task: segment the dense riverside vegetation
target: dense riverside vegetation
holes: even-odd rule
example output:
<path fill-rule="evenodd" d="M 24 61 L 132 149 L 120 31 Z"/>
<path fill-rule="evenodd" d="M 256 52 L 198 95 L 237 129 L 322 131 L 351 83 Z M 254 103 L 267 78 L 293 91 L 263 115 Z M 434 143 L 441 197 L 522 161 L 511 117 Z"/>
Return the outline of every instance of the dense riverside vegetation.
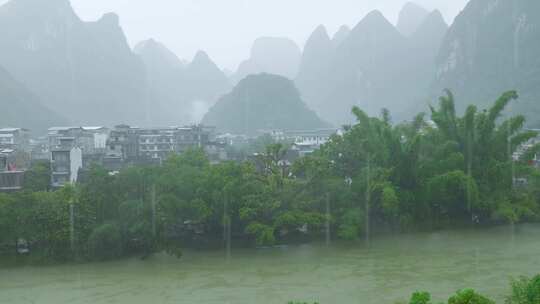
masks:
<path fill-rule="evenodd" d="M 41 164 L 31 174 L 33 186 L 26 191 L 0 195 L 0 240 L 5 252 L 15 252 L 16 240 L 25 239 L 34 253 L 48 260 L 90 259 L 103 260 L 133 254 L 145 257 L 153 252 L 162 250 L 180 256 L 182 247 L 221 247 L 226 239 L 256 246 L 267 246 L 297 239 L 320 238 L 328 234 L 335 238 L 351 240 L 369 236 L 375 233 L 438 229 L 466 224 L 472 225 L 536 221 L 540 214 L 540 173 L 528 164 L 538 147 L 534 146 L 518 160 L 513 161 L 511 156 L 516 149 L 538 134 L 523 129 L 525 121 L 523 116 L 508 117 L 504 111 L 506 106 L 518 97 L 515 91 L 504 93 L 488 110 L 478 110 L 472 105 L 461 118 L 456 113 L 452 94 L 448 91 L 437 107 L 431 108 L 431 121 L 420 113 L 413 121 L 392 125 L 389 111 L 383 110 L 381 117 L 369 117 L 358 108 L 352 109 L 358 120 L 357 124 L 347 127 L 344 136 L 337 136 L 313 155 L 299 160 L 290 166 L 285 162 L 286 148 L 280 144 L 271 145 L 251 161 L 211 165 L 202 151 L 196 150 L 172 156 L 159 167 L 130 167 L 114 175 L 97 166 L 85 173 L 79 184 L 52 191 L 48 187 L 48 170 Z"/>
<path fill-rule="evenodd" d="M 532 278 L 522 277 L 511 282 L 511 293 L 505 297 L 505 304 L 535 304 L 540 303 L 540 274 Z M 487 297 L 480 294 L 471 289 L 465 289 L 458 291 L 448 299 L 447 304 L 495 304 L 495 302 Z M 413 293 L 408 303 L 411 304 L 435 304 L 437 303 L 432 301 L 432 295 L 428 292 L 422 292 L 418 291 Z M 306 302 L 289 302 L 289 304 L 309 304 Z"/>

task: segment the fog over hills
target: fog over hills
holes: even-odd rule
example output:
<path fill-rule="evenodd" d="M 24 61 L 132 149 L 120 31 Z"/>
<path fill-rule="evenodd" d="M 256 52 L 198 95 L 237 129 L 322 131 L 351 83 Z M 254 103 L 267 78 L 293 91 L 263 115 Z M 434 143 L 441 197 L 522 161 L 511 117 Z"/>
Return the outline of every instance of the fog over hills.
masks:
<path fill-rule="evenodd" d="M 344 28 L 340 32 L 343 38 L 336 38 L 343 41 L 337 42 L 335 38 L 331 40 L 325 27 L 321 25 L 314 31 L 306 42 L 298 76 L 296 79 L 296 84 L 301 91 L 303 99 L 314 109 L 321 115 L 325 115 L 326 108 L 324 104 L 325 100 L 324 96 L 328 96 L 329 92 L 328 83 L 332 78 L 331 70 L 334 59 L 337 46 L 345 41 L 351 30 L 346 33 Z"/>
<path fill-rule="evenodd" d="M 439 12 L 435 11 L 425 16 L 411 35 L 405 38 L 379 11 L 373 11 L 360 21 L 346 36 L 340 44 L 330 42 L 324 27 L 318 27 L 308 40 L 304 52 L 302 65 L 296 82 L 307 104 L 317 111 L 323 118 L 337 125 L 352 121 L 350 110 L 355 104 L 372 114 L 376 114 L 384 107 L 390 109 L 398 119 L 403 119 L 418 106 L 425 97 L 435 74 L 435 57 L 447 29 L 447 25 Z"/>
<path fill-rule="evenodd" d="M 334 46 L 334 47 L 338 47 L 341 43 L 347 39 L 351 31 L 350 27 L 346 25 L 344 25 L 339 28 L 339 29 L 334 35 L 332 38 L 332 42 Z"/>
<path fill-rule="evenodd" d="M 140 43 L 134 48 L 134 52 L 142 59 L 146 67 L 148 95 L 147 96 L 152 105 L 149 111 L 152 120 L 160 122 L 160 125 L 173 125 L 199 122 L 206 111 L 221 95 L 227 93 L 231 87 L 226 76 L 204 52 L 200 51 L 190 63 L 183 62 L 163 44 L 151 39 Z"/>
<path fill-rule="evenodd" d="M 240 64 L 239 68 L 233 78 L 236 83 L 251 74 L 267 73 L 279 75 L 292 79 L 296 77 L 302 56 L 302 52 L 295 42 L 287 38 L 271 37 L 264 37 L 256 40 L 252 46 L 250 58 Z"/>
<path fill-rule="evenodd" d="M 344 24 L 352 28 L 361 18 L 374 9 L 380 10 L 392 24 L 396 24 L 400 10 L 407 1 L 412 1 L 430 11 L 437 9 L 441 10 L 447 23 L 451 23 L 453 19 L 465 5 L 468 0 L 371 0 L 367 1 L 349 0 L 318 1 L 308 0 L 271 0 L 251 1 L 239 0 L 217 1 L 174 1 L 166 0 L 144 1 L 109 0 L 72 0 L 73 7 L 83 20 L 96 20 L 106 12 L 113 11 L 121 15 L 121 23 L 132 46 L 143 40 L 153 38 L 165 44 L 181 58 L 192 58 L 198 50 L 204 49 L 219 66 L 233 71 L 237 70 L 239 63 L 248 58 L 253 41 L 260 37 L 286 37 L 293 40 L 302 48 L 307 36 L 320 24 L 324 24 L 331 36 Z"/>
<path fill-rule="evenodd" d="M 133 51 L 142 58 L 147 66 L 164 69 L 166 68 L 179 69 L 184 69 L 187 63 L 179 59 L 176 54 L 171 51 L 163 44 L 153 39 L 148 39 L 140 42 L 134 47 Z"/>
<path fill-rule="evenodd" d="M 77 124 L 92 123 L 102 124 L 118 121 L 140 122 L 145 120 L 145 85 L 143 63 L 132 53 L 121 28 L 118 24 L 118 16 L 109 13 L 96 22 L 82 22 L 75 14 L 68 0 L 14 0 L 0 7 L 0 65 L 4 66 L 17 80 L 21 82 L 39 98 L 44 105 Z"/>
<path fill-rule="evenodd" d="M 122 123 L 145 125 L 180 124 L 200 120 L 206 109 L 220 96 L 230 89 L 229 80 L 204 52 L 200 52 L 190 64 L 185 64 L 163 46 L 151 40 L 139 45 L 134 52 L 130 49 L 123 31 L 119 26 L 119 17 L 114 14 L 106 14 L 96 22 L 82 22 L 74 12 L 68 0 L 14 0 L 0 7 L 0 64 L 18 81 L 23 84 L 34 96 L 38 96 L 43 107 L 48 108 L 66 118 L 67 122 L 74 125 L 97 124 L 111 125 Z M 51 120 L 51 124 L 67 123 L 65 120 Z"/>
<path fill-rule="evenodd" d="M 15 80 L 6 70 L 0 67 L 0 109 L 0 121 L 3 126 L 16 126 L 30 129 L 43 130 L 56 123 L 65 123 L 66 119 L 61 117 L 49 109 L 43 106 L 38 98 L 20 83 Z"/>
<path fill-rule="evenodd" d="M 483 0 L 471 0 L 463 12 L 458 16 L 448 32 L 437 57 L 437 75 L 433 95 L 442 88 L 448 88 L 454 91 L 461 110 L 466 104 L 473 103 L 479 106 L 485 106 L 497 97 L 501 91 L 515 89 L 519 92 L 521 97 L 518 103 L 510 109 L 515 113 L 523 113 L 527 115 L 531 124 L 535 126 L 540 126 L 540 121 L 537 117 L 540 112 L 540 55 L 540 2 L 535 0 L 501 0 L 497 1 Z"/>
<path fill-rule="evenodd" d="M 153 100 L 152 107 L 149 111 L 152 116 L 155 120 L 160 121 L 165 125 L 173 125 L 180 120 L 188 120 L 189 116 L 185 109 L 187 102 L 184 97 L 185 93 L 180 84 L 183 80 L 186 66 L 175 54 L 170 51 L 162 44 L 152 39 L 140 43 L 134 48 L 134 52 L 141 58 L 145 65 L 146 69 L 147 97 L 151 100 Z"/>
<path fill-rule="evenodd" d="M 231 87 L 229 80 L 225 74 L 210 58 L 204 51 L 199 51 L 186 69 L 186 74 L 185 83 L 179 85 L 186 87 L 187 95 L 190 101 L 201 101 L 209 104 L 210 105 L 221 96 L 229 91 Z"/>
<path fill-rule="evenodd" d="M 413 34 L 428 15 L 429 13 L 427 10 L 412 2 L 407 2 L 400 12 L 398 21 L 396 27 L 403 35 L 408 36 Z"/>
<path fill-rule="evenodd" d="M 307 130 L 328 127 L 329 125 L 321 120 L 316 113 L 309 109 L 301 99 L 300 95 L 293 82 L 282 76 L 268 74 L 262 74 L 247 76 L 228 94 L 222 97 L 210 110 L 203 119 L 204 124 L 216 126 L 219 130 L 236 134 L 243 134 L 256 135 L 258 130 L 274 130 L 278 129 L 293 130 Z"/>
<path fill-rule="evenodd" d="M 234 96 L 250 87 L 260 88 L 268 94 L 258 96 L 265 102 L 253 104 L 255 113 L 263 113 L 267 103 L 289 107 L 278 99 L 296 100 L 292 104 L 302 104 L 305 109 L 296 108 L 298 117 L 309 117 L 312 109 L 320 118 L 303 121 L 327 121 L 336 126 L 352 122 L 351 107 L 357 105 L 374 116 L 387 107 L 396 121 L 409 119 L 413 113 L 428 110 L 427 105 L 446 88 L 454 89 L 459 106 L 473 102 L 483 107 L 503 91 L 517 89 L 523 98 L 513 110 L 534 117 L 540 110 L 537 100 L 540 95 L 540 29 L 540 3 L 533 0 L 471 0 L 449 28 L 439 10 L 429 11 L 416 4 L 408 3 L 403 6 L 396 26 L 379 11 L 375 10 L 365 16 L 352 28 L 345 25 L 332 34 L 324 24 L 319 26 L 307 37 L 303 51 L 289 38 L 262 37 L 254 42 L 249 56 L 236 71 L 224 72 L 206 52 L 201 50 L 189 62 L 179 57 L 164 43 L 152 38 L 141 42 L 131 49 L 116 14 L 110 13 L 93 22 L 82 21 L 75 13 L 68 0 L 13 0 L 0 7 L 0 73 L 0 88 L 15 88 L 0 93 L 7 100 L 21 100 L 15 113 L 49 113 L 46 120 L 22 121 L 21 124 L 40 128 L 46 124 L 101 124 L 109 126 L 120 123 L 143 125 L 177 125 L 200 122 L 208 109 L 213 108 L 203 121 L 222 123 L 221 113 L 235 119 L 226 106 L 235 109 Z M 296 126 L 280 119 L 257 126 L 283 128 Z M 17 123 L 12 114 L 4 114 L 5 124 Z M 259 75 L 246 82 L 241 81 L 250 75 Z M 270 92 L 278 88 L 286 88 L 286 92 Z M 286 78 L 295 83 L 287 82 L 276 75 Z M 233 131 L 243 130 L 227 126 Z M 307 122 L 305 126 L 318 125 Z M 275 74 L 263 76 L 259 73 Z"/>

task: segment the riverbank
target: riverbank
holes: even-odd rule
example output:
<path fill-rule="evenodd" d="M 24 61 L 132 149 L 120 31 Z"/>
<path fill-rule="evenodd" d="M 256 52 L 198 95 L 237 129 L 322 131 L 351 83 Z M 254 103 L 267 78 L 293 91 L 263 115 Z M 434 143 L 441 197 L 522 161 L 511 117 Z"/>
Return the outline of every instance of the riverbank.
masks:
<path fill-rule="evenodd" d="M 255 300 L 261 304 L 282 304 L 294 299 L 324 303 L 357 303 L 376 304 L 406 301 L 414 290 L 429 290 L 433 294 L 435 302 L 442 301 L 459 289 L 472 288 L 500 303 L 508 292 L 509 278 L 524 275 L 533 276 L 540 268 L 540 224 L 516 225 L 514 230 L 509 226 L 472 230 L 459 230 L 380 237 L 373 240 L 369 249 L 362 243 L 349 243 L 335 242 L 329 247 L 319 243 L 266 249 L 238 249 L 233 247 L 229 260 L 223 251 L 200 251 L 186 250 L 182 259 L 159 254 L 143 261 L 136 258 L 100 263 L 0 269 L 0 297 L 8 303 L 19 304 L 32 302 L 45 304 L 60 303 L 141 303 L 220 303 L 251 304 Z"/>
<path fill-rule="evenodd" d="M 29 266 L 42 267 L 60 265 L 73 265 L 91 263 L 103 263 L 107 261 L 122 260 L 126 260 L 131 258 L 144 260 L 155 255 L 168 255 L 182 258 L 184 252 L 200 253 L 221 253 L 227 249 L 222 237 L 215 237 L 205 238 L 199 236 L 199 240 L 190 240 L 178 246 L 178 251 L 165 253 L 165 251 L 157 252 L 146 254 L 140 252 L 123 255 L 119 257 L 102 261 L 93 261 L 86 256 L 76 253 L 72 256 L 71 254 L 66 254 L 66 258 L 62 259 L 51 259 L 43 249 L 30 250 L 29 254 L 16 254 L 14 248 L 12 248 L 13 253 L 0 252 L 0 268 L 13 268 Z M 406 239 L 410 236 L 433 234 L 458 233 L 463 232 L 463 233 L 478 232 L 484 230 L 493 230 L 495 229 L 510 230 L 529 225 L 538 225 L 535 223 L 508 225 L 497 225 L 493 224 L 489 225 L 473 225 L 469 222 L 462 222 L 455 228 L 443 228 L 436 230 L 430 230 L 406 232 L 393 232 L 387 229 L 379 229 L 373 231 L 369 243 L 378 242 L 379 239 L 383 241 L 389 239 Z M 292 248 L 303 246 L 319 246 L 320 244 L 327 245 L 324 237 L 297 233 L 296 235 L 284 237 L 277 240 L 277 244 L 270 246 L 256 246 L 252 240 L 239 238 L 232 238 L 231 243 L 231 248 L 238 250 L 262 250 Z M 331 235 L 329 239 L 332 246 L 353 247 L 366 247 L 366 240 L 363 238 L 349 241 L 338 239 L 335 235 Z"/>

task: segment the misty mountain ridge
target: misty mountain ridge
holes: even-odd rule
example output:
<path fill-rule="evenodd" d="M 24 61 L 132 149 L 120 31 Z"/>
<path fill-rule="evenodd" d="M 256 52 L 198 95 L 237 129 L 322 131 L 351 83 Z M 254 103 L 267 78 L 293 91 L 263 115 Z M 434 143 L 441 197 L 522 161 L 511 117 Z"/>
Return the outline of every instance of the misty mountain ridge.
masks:
<path fill-rule="evenodd" d="M 540 2 L 531 0 L 516 1 L 506 0 L 471 0 L 449 28 L 439 11 L 435 10 L 428 14 L 414 5 L 408 4 L 403 9 L 397 27 L 392 26 L 379 11 L 371 12 L 352 29 L 345 40 L 335 47 L 329 60 L 329 45 L 319 27 L 307 41 L 300 72 L 296 82 L 306 102 L 324 118 L 336 124 L 351 121 L 350 108 L 355 104 L 374 116 L 384 107 L 388 108 L 398 120 L 408 119 L 415 112 L 427 110 L 427 104 L 437 98 L 445 88 L 451 89 L 455 94 L 459 111 L 463 111 L 465 105 L 473 103 L 480 107 L 486 107 L 505 90 L 516 89 L 520 94 L 520 101 L 510 108 L 510 112 L 526 114 L 530 125 L 539 126 L 540 105 L 538 101 L 540 94 Z M 415 25 L 404 29 L 406 23 Z"/>
<path fill-rule="evenodd" d="M 540 1 L 532 0 L 522 0 L 518 1 L 508 0 L 491 1 L 487 0 L 471 0 L 463 11 L 458 15 L 445 38 L 437 58 L 437 75 L 432 95 L 442 88 L 450 88 L 455 94 L 461 111 L 469 102 L 484 107 L 503 91 L 515 89 L 520 93 L 520 100 L 510 108 L 510 112 L 526 114 L 531 125 L 540 126 L 540 102 L 540 14 Z"/>
<path fill-rule="evenodd" d="M 342 42 L 346 40 L 351 32 L 351 28 L 346 25 L 344 25 L 339 28 L 339 29 L 334 35 L 332 38 L 332 42 L 334 46 L 335 47 L 339 47 Z"/>
<path fill-rule="evenodd" d="M 407 2 L 402 9 L 401 9 L 396 27 L 400 33 L 405 36 L 409 36 L 413 34 L 419 27 L 424 21 L 429 14 L 427 10 L 420 6 L 416 4 L 411 2 Z"/>
<path fill-rule="evenodd" d="M 144 63 L 146 70 L 147 99 L 153 100 L 152 106 L 149 110 L 151 115 L 155 120 L 160 121 L 164 124 L 174 125 L 173 121 L 184 120 L 188 120 L 189 116 L 184 112 L 187 102 L 181 97 L 185 95 L 180 85 L 183 80 L 186 66 L 175 54 L 170 51 L 162 44 L 152 39 L 138 43 L 134 49 L 134 51 L 141 59 Z"/>
<path fill-rule="evenodd" d="M 302 100 L 294 82 L 282 76 L 262 73 L 248 76 L 239 82 L 232 92 L 222 97 L 209 111 L 202 120 L 204 124 L 216 126 L 219 131 L 237 134 L 258 135 L 257 131 L 282 130 L 306 130 L 329 127 L 329 125 L 319 118 L 316 113 L 308 108 Z"/>
<path fill-rule="evenodd" d="M 425 98 L 435 75 L 435 57 L 448 27 L 439 11 L 428 13 L 409 36 L 405 36 L 378 11 L 373 11 L 368 14 L 349 32 L 341 43 L 329 45 L 321 28 L 316 29 L 306 43 L 302 65 L 296 82 L 307 104 L 317 111 L 323 118 L 335 124 L 342 124 L 354 120 L 350 110 L 354 105 L 359 106 L 374 116 L 384 107 L 391 110 L 396 118 L 402 119 L 417 109 Z"/>
<path fill-rule="evenodd" d="M 56 123 L 65 123 L 66 119 L 60 116 L 49 109 L 43 106 L 38 98 L 20 83 L 14 79 L 6 70 L 0 67 L 0 107 L 3 111 L 0 111 L 0 128 L 7 127 L 20 127 L 32 130 L 44 130 Z"/>
<path fill-rule="evenodd" d="M 309 103 L 311 107 L 317 111 L 320 115 L 324 115 L 324 107 L 321 101 L 325 99 L 320 98 L 328 94 L 326 84 L 332 76 L 332 64 L 335 57 L 336 47 L 335 39 L 332 41 L 325 27 L 321 24 L 309 37 L 305 45 L 299 72 L 295 82 L 301 92 L 303 99 Z"/>
<path fill-rule="evenodd" d="M 106 14 L 96 21 L 87 22 L 80 20 L 67 0 L 40 1 L 36 0 L 13 0 L 0 7 L 0 64 L 33 95 L 38 97 L 43 107 L 50 109 L 62 116 L 69 118 L 68 123 L 77 125 L 92 124 L 114 125 L 122 122 L 140 125 L 183 124 L 199 121 L 204 113 L 221 95 L 229 91 L 231 87 L 226 76 L 204 52 L 199 52 L 191 63 L 185 64 L 162 44 L 152 40 L 139 44 L 132 51 L 119 24 L 119 17 L 113 13 Z M 64 120 L 59 121 L 53 124 L 66 124 Z"/>
<path fill-rule="evenodd" d="M 323 25 L 317 27 L 307 39 L 303 51 L 291 39 L 264 37 L 254 42 L 249 59 L 243 62 L 236 72 L 223 72 L 204 51 L 198 52 L 191 62 L 181 60 L 163 44 L 152 39 L 137 44 L 132 50 L 119 23 L 119 18 L 115 13 L 106 14 L 97 21 L 87 22 L 80 20 L 67 0 L 13 0 L 0 7 L 0 67 L 5 68 L 0 79 L 0 87 L 10 89 L 0 93 L 10 100 L 20 100 L 20 113 L 44 112 L 51 119 L 34 124 L 22 120 L 21 124 L 40 126 L 57 123 L 114 125 L 122 122 L 140 125 L 174 125 L 199 122 L 208 109 L 213 108 L 203 121 L 224 123 L 214 113 L 223 113 L 233 117 L 222 104 L 235 106 L 233 92 L 252 91 L 246 87 L 261 88 L 269 96 L 304 102 L 309 113 L 313 109 L 323 120 L 339 125 L 352 122 L 351 106 L 358 106 L 374 116 L 383 108 L 389 108 L 395 120 L 408 119 L 415 112 L 426 110 L 428 102 L 435 99 L 445 87 L 455 92 L 459 108 L 471 102 L 483 107 L 506 89 L 518 89 L 522 100 L 511 110 L 535 117 L 540 111 L 537 98 L 540 94 L 540 29 L 540 2 L 531 0 L 471 0 L 449 28 L 438 9 L 430 12 L 410 2 L 402 8 L 397 25 L 393 25 L 378 11 L 369 12 L 353 29 L 343 25 L 332 37 Z M 280 127 L 274 123 L 285 121 L 278 119 L 259 125 L 253 120 L 253 126 L 264 128 L 271 126 L 282 129 L 291 125 Z M 284 81 L 275 75 L 293 80 L 297 90 L 285 85 L 273 85 Z M 270 92 L 271 88 L 285 88 L 288 93 Z M 304 110 L 298 110 L 298 117 L 308 117 Z M 271 77 L 262 77 L 260 73 L 275 74 Z M 232 93 L 233 83 L 239 83 Z M 265 101 L 279 103 L 271 98 Z"/>
<path fill-rule="evenodd" d="M 132 53 L 125 36 L 118 23 L 118 16 L 108 13 L 96 22 L 84 22 L 79 19 L 67 0 L 40 1 L 36 0 L 13 0 L 0 7 L 0 63 L 16 79 L 21 82 L 40 99 L 43 105 L 68 118 L 73 124 L 111 124 L 118 121 L 135 122 L 145 121 L 145 80 L 143 63 Z"/>
<path fill-rule="evenodd" d="M 153 39 L 148 39 L 140 42 L 133 48 L 133 52 L 141 57 L 147 66 L 156 67 L 158 66 L 162 68 L 175 68 L 184 69 L 187 63 L 179 59 L 176 54 L 171 51 L 163 44 Z"/>
<path fill-rule="evenodd" d="M 165 124 L 173 125 L 181 123 L 198 123 L 205 113 L 200 113 L 211 106 L 222 95 L 228 92 L 231 88 L 227 77 L 216 65 L 205 52 L 199 51 L 190 63 L 186 63 L 181 60 L 163 44 L 151 39 L 139 43 L 133 50 L 142 60 L 146 67 L 147 75 L 148 99 L 153 101 L 153 106 L 150 113 L 153 119 Z"/>
<path fill-rule="evenodd" d="M 233 81 L 237 83 L 248 75 L 253 74 L 266 73 L 279 75 L 293 80 L 297 75 L 302 55 L 302 52 L 296 43 L 290 39 L 278 37 L 263 37 L 256 40 L 252 47 L 249 59 L 241 63 L 236 73 L 233 77 Z"/>
<path fill-rule="evenodd" d="M 198 51 L 191 63 L 186 67 L 186 87 L 189 94 L 189 98 L 193 100 L 199 100 L 213 102 L 223 94 L 229 91 L 231 87 L 229 80 L 225 74 L 210 58 L 206 52 L 202 51 Z"/>

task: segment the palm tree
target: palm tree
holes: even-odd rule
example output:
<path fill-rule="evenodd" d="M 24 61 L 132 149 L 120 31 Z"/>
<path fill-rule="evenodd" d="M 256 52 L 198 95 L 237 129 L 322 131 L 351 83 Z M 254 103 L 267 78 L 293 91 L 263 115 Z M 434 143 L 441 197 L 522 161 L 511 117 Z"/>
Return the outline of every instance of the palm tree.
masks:
<path fill-rule="evenodd" d="M 441 97 L 438 110 L 431 106 L 432 119 L 445 142 L 456 142 L 460 152 L 465 159 L 463 171 L 467 173 L 471 182 L 473 177 L 482 189 L 482 193 L 495 196 L 497 193 L 510 191 L 513 183 L 512 174 L 507 174 L 503 172 L 513 172 L 513 170 L 497 171 L 497 168 L 513 168 L 512 154 L 520 146 L 536 136 L 536 132 L 523 130 L 525 119 L 523 115 L 513 116 L 501 121 L 501 117 L 511 102 L 518 99 L 517 91 L 509 91 L 502 94 L 489 109 L 479 112 L 475 106 L 468 106 L 463 117 L 456 116 L 454 97 L 450 91 L 446 90 L 446 96 Z M 470 190 L 468 196 L 469 212 L 473 212 L 471 203 Z"/>

